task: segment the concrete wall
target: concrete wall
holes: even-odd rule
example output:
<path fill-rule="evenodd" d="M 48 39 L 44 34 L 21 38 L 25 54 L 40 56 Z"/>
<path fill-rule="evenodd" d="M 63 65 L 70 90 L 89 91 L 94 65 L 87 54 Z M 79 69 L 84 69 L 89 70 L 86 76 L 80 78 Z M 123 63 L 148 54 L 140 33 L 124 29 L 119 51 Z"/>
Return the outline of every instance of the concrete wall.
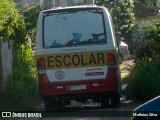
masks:
<path fill-rule="evenodd" d="M 89 5 L 94 4 L 94 0 L 68 0 L 68 6 L 72 6 L 81 5 Z"/>
<path fill-rule="evenodd" d="M 68 6 L 68 0 L 59 0 L 59 6 L 64 7 Z M 57 6 L 58 6 L 58 5 L 57 4 Z"/>
<path fill-rule="evenodd" d="M 1 62 L 2 64 L 1 60 L 2 62 L 1 51 L 1 42 L 0 44 L 0 93 L 2 90 L 2 67 Z"/>
<path fill-rule="evenodd" d="M 13 0 L 14 3 L 15 1 L 17 9 L 19 10 L 22 15 L 23 15 L 24 7 L 23 9 L 23 4 L 22 0 Z"/>
<path fill-rule="evenodd" d="M 3 92 L 5 87 L 5 81 L 8 75 L 11 73 L 12 69 L 12 63 L 13 59 L 12 50 L 12 45 L 11 40 L 10 42 L 6 42 L 0 43 L 0 92 Z"/>
<path fill-rule="evenodd" d="M 94 0 L 79 0 L 77 1 L 81 3 L 77 4 L 73 3 L 76 1 L 72 0 L 47 0 L 43 2 L 42 1 L 41 5 L 45 5 L 49 8 L 47 9 L 51 8 L 56 7 L 63 7 L 72 6 L 83 5 L 87 5 L 94 4 Z"/>

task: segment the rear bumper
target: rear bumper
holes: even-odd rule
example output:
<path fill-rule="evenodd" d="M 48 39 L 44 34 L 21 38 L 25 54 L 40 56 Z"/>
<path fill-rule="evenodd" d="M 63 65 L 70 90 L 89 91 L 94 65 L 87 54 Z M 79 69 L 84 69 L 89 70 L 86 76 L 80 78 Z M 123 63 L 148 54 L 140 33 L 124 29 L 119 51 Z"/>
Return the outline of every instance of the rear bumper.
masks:
<path fill-rule="evenodd" d="M 89 93 L 91 92 L 87 93 L 78 93 L 74 94 L 76 93 L 72 94 L 68 94 L 58 95 L 54 95 L 42 96 L 43 99 L 48 99 L 49 98 L 57 100 L 78 100 L 76 101 L 81 100 L 92 99 L 96 99 L 109 98 L 110 98 L 115 95 L 120 95 L 117 93 L 108 91 L 105 91 L 101 92 L 95 92 Z"/>
<path fill-rule="evenodd" d="M 49 96 L 63 96 L 67 95 L 68 98 L 71 94 L 71 96 L 73 95 L 74 96 L 75 94 L 79 96 L 81 95 L 88 96 L 87 94 L 98 93 L 100 93 L 98 96 L 103 94 L 104 92 L 108 94 L 108 93 L 113 92 L 118 93 L 119 91 L 120 85 L 120 81 L 117 76 L 118 76 L 117 71 L 116 69 L 113 70 L 108 70 L 108 72 L 106 78 L 107 79 L 91 80 L 83 80 L 79 81 L 63 82 L 46 82 L 43 77 L 46 77 L 43 75 L 39 75 L 39 90 L 40 94 L 42 97 Z M 69 87 L 73 85 L 85 85 L 86 87 L 85 89 L 73 90 L 69 89 L 71 88 Z"/>

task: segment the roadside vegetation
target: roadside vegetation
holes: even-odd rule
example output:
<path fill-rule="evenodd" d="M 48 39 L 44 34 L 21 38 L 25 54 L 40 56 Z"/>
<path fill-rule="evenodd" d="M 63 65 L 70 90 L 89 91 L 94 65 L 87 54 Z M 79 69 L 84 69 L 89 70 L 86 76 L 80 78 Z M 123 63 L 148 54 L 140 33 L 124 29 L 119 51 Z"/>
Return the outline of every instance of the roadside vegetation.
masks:
<path fill-rule="evenodd" d="M 25 7 L 24 18 L 25 23 L 26 27 L 26 31 L 28 35 L 28 36 L 30 39 L 30 44 L 34 44 L 35 43 L 36 31 L 38 17 L 41 10 L 45 9 L 45 7 L 41 6 L 35 6 L 35 4 L 31 4 L 33 5 L 29 5 Z"/>
<path fill-rule="evenodd" d="M 155 23 L 156 22 L 151 22 L 149 27 L 144 27 L 144 32 L 142 33 L 138 35 L 137 36 L 138 39 L 142 37 L 142 35 L 143 33 L 143 37 L 141 42 L 139 42 L 139 46 L 136 48 L 138 48 L 136 52 L 135 59 L 135 63 L 136 63 L 130 74 L 128 78 L 125 79 L 125 82 L 128 84 L 126 92 L 127 92 L 128 97 L 130 97 L 137 100 L 142 101 L 148 100 L 159 95 L 160 95 L 160 76 L 159 72 L 160 68 L 160 24 L 159 22 Z"/>
<path fill-rule="evenodd" d="M 38 87 L 36 71 L 35 62 L 32 56 L 32 51 L 29 45 L 27 43 L 26 45 L 22 45 L 17 49 L 13 49 L 13 71 L 7 80 L 5 89 L 4 93 L 0 96 L 0 111 L 15 111 L 34 110 L 34 108 L 33 107 L 38 104 L 39 104 L 40 98 L 38 92 Z"/>
<path fill-rule="evenodd" d="M 134 8 L 134 4 L 133 0 L 116 0 L 118 1 L 114 0 L 95 0 L 95 4 L 97 5 L 104 6 L 108 9 L 111 14 L 112 19 L 115 31 L 117 32 L 121 32 L 123 34 L 129 33 L 133 27 L 134 26 L 135 18 L 133 10 Z"/>
<path fill-rule="evenodd" d="M 14 46 L 18 45 L 19 44 L 23 43 L 25 38 L 24 37 L 24 21 L 22 16 L 21 16 L 16 8 L 14 3 L 10 0 L 1 0 L 0 5 L 0 36 L 1 42 L 3 37 L 3 41 L 6 41 L 10 39 L 13 41 Z"/>
<path fill-rule="evenodd" d="M 32 38 L 27 34 L 34 28 L 29 28 L 29 20 L 24 19 L 24 18 L 19 12 L 16 8 L 15 3 L 14 3 L 9 0 L 1 0 L 0 8 L 0 12 L 1 16 L 0 17 L 0 34 L 1 42 L 12 40 L 13 46 L 13 70 L 11 74 L 8 77 L 6 81 L 5 87 L 5 91 L 4 92 L 0 94 L 0 111 L 17 111 L 34 110 L 34 105 L 35 107 L 39 103 L 41 99 L 38 92 L 38 85 L 36 67 L 34 55 L 31 47 L 31 43 L 29 40 Z M 9 7 L 10 9 L 7 8 Z M 34 27 L 35 28 L 36 24 Z"/>

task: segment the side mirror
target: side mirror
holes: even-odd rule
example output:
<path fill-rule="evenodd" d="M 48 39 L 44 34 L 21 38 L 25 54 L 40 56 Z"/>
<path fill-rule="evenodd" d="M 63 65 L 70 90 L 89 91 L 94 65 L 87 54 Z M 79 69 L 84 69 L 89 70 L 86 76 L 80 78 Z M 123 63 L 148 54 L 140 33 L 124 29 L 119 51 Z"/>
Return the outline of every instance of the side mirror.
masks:
<path fill-rule="evenodd" d="M 119 46 L 121 42 L 121 32 L 117 32 L 116 37 L 117 45 Z"/>

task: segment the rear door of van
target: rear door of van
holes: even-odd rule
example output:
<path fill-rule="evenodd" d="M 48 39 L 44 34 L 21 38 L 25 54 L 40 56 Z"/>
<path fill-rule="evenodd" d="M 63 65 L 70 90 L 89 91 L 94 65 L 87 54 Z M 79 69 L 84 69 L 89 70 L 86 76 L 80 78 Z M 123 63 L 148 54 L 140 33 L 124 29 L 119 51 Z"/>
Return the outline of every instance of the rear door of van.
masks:
<path fill-rule="evenodd" d="M 43 24 L 38 27 L 39 31 L 38 31 L 38 39 L 37 52 L 38 58 L 44 58 L 45 69 L 46 69 L 45 73 L 49 82 L 54 83 L 63 83 L 79 81 L 79 82 L 99 80 L 106 79 L 107 74 L 108 70 L 108 64 L 112 64 L 116 59 L 117 52 L 113 38 L 113 34 L 111 31 L 111 26 L 109 20 L 104 13 L 105 10 L 100 7 L 85 7 L 83 8 L 76 8 L 58 9 L 46 11 L 41 13 L 42 17 L 41 20 Z M 86 85 L 83 84 L 75 87 L 75 85 L 71 86 L 67 89 L 73 90 L 77 90 L 86 89 Z M 42 36 L 39 35 L 42 32 Z"/>

